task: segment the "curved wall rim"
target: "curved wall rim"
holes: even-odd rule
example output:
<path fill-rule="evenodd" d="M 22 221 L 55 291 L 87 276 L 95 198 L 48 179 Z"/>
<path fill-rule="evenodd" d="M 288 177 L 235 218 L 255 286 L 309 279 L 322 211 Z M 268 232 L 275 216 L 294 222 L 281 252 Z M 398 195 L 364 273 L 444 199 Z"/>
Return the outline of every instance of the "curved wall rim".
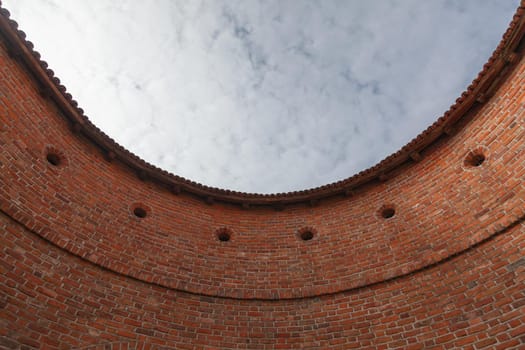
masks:
<path fill-rule="evenodd" d="M 167 172 L 146 162 L 122 147 L 88 120 L 83 111 L 54 74 L 45 61 L 41 60 L 40 54 L 33 49 L 33 44 L 25 38 L 25 33 L 19 30 L 17 23 L 9 18 L 10 14 L 0 3 L 0 29 L 7 41 L 10 55 L 26 65 L 37 82 L 38 88 L 41 94 L 51 98 L 56 104 L 74 132 L 85 136 L 100 149 L 107 160 L 117 160 L 125 164 L 141 179 L 154 182 L 169 189 L 175 194 L 186 193 L 209 202 L 217 201 L 241 205 L 244 209 L 256 206 L 270 206 L 280 210 L 284 205 L 302 203 L 311 205 L 322 199 L 338 196 L 347 196 L 371 183 L 389 178 L 399 168 L 410 162 L 419 161 L 422 153 L 444 135 L 452 135 L 456 130 L 458 122 L 463 119 L 472 117 L 474 111 L 488 100 L 522 53 L 523 46 L 522 40 L 525 30 L 523 15 L 525 5 L 522 1 L 501 41 L 477 77 L 449 109 L 433 124 L 406 145 L 377 164 L 346 179 L 316 188 L 285 193 L 267 194 L 246 193 L 206 186 Z"/>
<path fill-rule="evenodd" d="M 107 159 L 102 161 L 100 149 L 86 134 L 86 130 L 63 121 L 64 107 L 42 89 L 49 80 L 35 82 L 35 74 L 28 61 L 20 58 L 27 46 L 17 48 L 9 35 L 13 31 L 12 22 L 0 21 L 1 33 L 9 32 L 0 42 L 0 57 L 6 72 L 1 89 L 2 129 L 0 191 L 0 209 L 30 230 L 56 245 L 102 267 L 139 280 L 165 287 L 197 294 L 236 299 L 297 299 L 337 293 L 370 285 L 418 271 L 466 250 L 510 225 L 525 214 L 522 203 L 525 193 L 523 184 L 525 157 L 523 150 L 524 115 L 523 111 L 525 62 L 522 58 L 524 21 L 520 7 L 498 49 L 471 90 L 472 97 L 484 86 L 483 91 L 491 91 L 491 97 L 470 106 L 466 117 L 457 120 L 447 137 L 440 137 L 419 154 L 425 159 L 404 164 L 375 182 L 369 182 L 345 196 L 332 196 L 319 203 L 298 204 L 275 208 L 268 206 L 241 207 L 234 203 L 215 202 L 214 197 L 208 197 L 206 202 L 184 192 L 174 196 L 173 189 L 148 180 L 148 173 L 130 172 L 126 163 L 106 152 Z M 473 150 L 483 150 L 489 155 L 483 164 L 465 170 L 464 159 Z M 49 146 L 66 160 L 57 168 L 44 159 Z M 222 242 L 213 235 L 219 227 L 226 227 L 236 234 L 227 242 Z M 297 238 L 297 231 L 307 226 L 318 232 L 310 242 Z M 384 219 L 377 211 L 383 204 L 395 207 L 395 215 Z M 144 209 L 145 215 L 133 213 L 137 205 Z M 443 129 L 431 129 L 430 133 L 442 134 Z"/>

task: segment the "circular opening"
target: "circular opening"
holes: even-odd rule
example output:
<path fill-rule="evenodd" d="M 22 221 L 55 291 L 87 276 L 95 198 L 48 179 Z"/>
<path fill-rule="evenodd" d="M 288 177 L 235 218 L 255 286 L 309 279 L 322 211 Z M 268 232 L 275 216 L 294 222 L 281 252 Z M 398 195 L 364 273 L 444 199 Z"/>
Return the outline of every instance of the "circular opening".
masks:
<path fill-rule="evenodd" d="M 226 242 L 230 240 L 230 232 L 229 234 L 226 230 L 222 230 L 217 233 L 218 240 L 222 242 Z"/>
<path fill-rule="evenodd" d="M 58 166 L 60 164 L 61 160 L 59 155 L 55 153 L 48 153 L 46 157 L 46 158 L 48 162 L 49 163 L 54 166 Z"/>
<path fill-rule="evenodd" d="M 147 216 L 147 212 L 144 208 L 140 207 L 135 207 L 133 211 L 134 215 L 139 218 L 145 218 Z"/>
<path fill-rule="evenodd" d="M 481 166 L 484 162 L 486 158 L 484 154 L 480 153 L 470 153 L 465 160 L 465 165 L 472 167 L 477 167 Z"/>
<path fill-rule="evenodd" d="M 314 233 L 310 230 L 306 230 L 300 233 L 300 238 L 305 241 L 307 241 L 313 239 L 314 235 Z"/>
<path fill-rule="evenodd" d="M 381 216 L 386 219 L 389 218 L 393 217 L 395 214 L 395 209 L 391 207 L 386 207 L 381 210 Z"/>

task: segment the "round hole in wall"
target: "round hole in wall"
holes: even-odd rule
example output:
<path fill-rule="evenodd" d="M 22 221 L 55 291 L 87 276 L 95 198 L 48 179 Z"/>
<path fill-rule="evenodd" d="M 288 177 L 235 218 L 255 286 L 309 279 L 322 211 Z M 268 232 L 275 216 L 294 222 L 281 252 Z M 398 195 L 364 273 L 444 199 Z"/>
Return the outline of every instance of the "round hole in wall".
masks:
<path fill-rule="evenodd" d="M 393 207 L 389 206 L 385 207 L 384 206 L 381 210 L 381 216 L 385 219 L 392 218 L 395 214 L 395 210 Z"/>
<path fill-rule="evenodd" d="M 223 242 L 226 242 L 230 240 L 230 235 L 226 232 L 222 232 L 218 234 L 218 239 Z"/>
<path fill-rule="evenodd" d="M 311 240 L 314 236 L 313 232 L 309 231 L 305 231 L 300 234 L 301 239 L 305 241 Z"/>
<path fill-rule="evenodd" d="M 61 158 L 58 154 L 53 152 L 49 152 L 46 156 L 48 163 L 54 166 L 59 166 L 61 162 Z"/>
<path fill-rule="evenodd" d="M 482 165 L 486 159 L 485 155 L 479 151 L 475 151 L 477 152 L 470 152 L 465 159 L 464 164 L 465 165 L 469 167 L 478 167 Z"/>
<path fill-rule="evenodd" d="M 310 227 L 303 227 L 298 231 L 298 235 L 300 239 L 304 241 L 308 241 L 313 239 L 317 232 L 314 228 Z"/>
<path fill-rule="evenodd" d="M 217 239 L 222 242 L 228 242 L 231 238 L 231 230 L 230 230 L 226 228 L 221 228 L 216 231 L 216 233 Z"/>
<path fill-rule="evenodd" d="M 145 218 L 147 216 L 147 212 L 144 208 L 140 207 L 136 207 L 133 209 L 133 213 L 136 217 L 141 218 Z"/>

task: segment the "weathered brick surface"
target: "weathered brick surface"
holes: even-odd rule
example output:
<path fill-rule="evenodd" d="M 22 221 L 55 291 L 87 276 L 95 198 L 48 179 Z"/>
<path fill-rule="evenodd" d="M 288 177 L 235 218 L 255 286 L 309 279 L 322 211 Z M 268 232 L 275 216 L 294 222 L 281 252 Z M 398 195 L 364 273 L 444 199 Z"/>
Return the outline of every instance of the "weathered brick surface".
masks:
<path fill-rule="evenodd" d="M 154 349 L 159 348 L 323 348 L 407 348 L 411 349 L 484 348 L 525 348 L 524 244 L 525 188 L 525 61 L 518 50 L 494 95 L 471 110 L 455 129 L 426 149 L 418 162 L 404 164 L 386 178 L 357 188 L 353 196 L 324 199 L 314 205 L 288 205 L 277 211 L 269 207 L 244 207 L 199 199 L 187 193 L 177 194 L 131 171 L 129 167 L 110 156 L 69 125 L 52 99 L 39 94 L 39 84 L 19 58 L 8 56 L 8 42 L 0 37 L 0 348 Z M 381 208 L 395 208 L 392 218 L 383 218 Z M 222 243 L 215 234 L 226 233 L 231 240 Z M 301 240 L 302 233 L 314 232 L 312 240 Z"/>
<path fill-rule="evenodd" d="M 447 261 L 414 274 L 372 286 L 324 296 L 278 301 L 242 300 L 194 295 L 146 283 L 106 270 L 73 255 L 40 238 L 5 215 L 1 215 L 0 293 L 4 301 L 0 310 L 0 345 L 10 349 L 19 347 L 109 349 L 198 349 L 203 348 L 276 349 L 309 348 L 332 349 L 370 348 L 444 349 L 453 348 L 521 348 L 525 346 L 525 295 L 524 268 L 512 266 L 525 249 L 525 225 L 521 223 L 501 233 L 477 247 Z"/>
<path fill-rule="evenodd" d="M 522 183 L 525 162 L 523 108 L 525 61 L 519 65 L 493 98 L 480 108 L 475 118 L 454 135 L 427 151 L 422 161 L 402 168 L 390 180 L 360 189 L 353 197 L 326 200 L 314 207 L 300 205 L 287 207 L 282 211 L 265 208 L 244 209 L 219 203 L 210 205 L 184 194 L 177 196 L 165 189 L 143 181 L 116 161 L 108 162 L 94 145 L 73 132 L 52 103 L 42 98 L 19 64 L 4 52 L 1 57 L 3 70 L 0 101 L 0 116 L 3 126 L 0 158 L 2 187 L 0 208 L 55 244 L 107 268 L 139 279 L 193 292 L 242 298 L 283 298 L 308 296 L 339 291 L 401 275 L 436 262 L 468 247 L 514 221 L 524 213 L 525 188 Z M 479 167 L 468 167 L 463 164 L 469 152 L 478 150 L 484 152 L 487 160 Z M 312 227 L 318 233 L 311 241 L 302 241 L 296 232 L 304 227 Z M 226 226 L 233 231 L 230 242 L 219 242 L 214 231 Z M 377 212 L 385 204 L 394 204 L 396 212 L 393 218 L 385 219 Z M 59 166 L 52 166 L 45 158 L 49 149 L 57 153 L 64 159 Z M 131 211 L 137 203 L 149 209 L 146 218 L 137 218 Z"/>

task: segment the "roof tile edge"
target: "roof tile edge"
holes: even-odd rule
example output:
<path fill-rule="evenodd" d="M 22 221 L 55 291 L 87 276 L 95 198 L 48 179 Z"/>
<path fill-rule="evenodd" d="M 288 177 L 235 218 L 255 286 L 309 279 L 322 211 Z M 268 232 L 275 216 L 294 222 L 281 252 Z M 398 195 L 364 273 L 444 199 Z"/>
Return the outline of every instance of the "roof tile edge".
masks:
<path fill-rule="evenodd" d="M 65 116 L 73 131 L 86 137 L 104 152 L 109 160 L 117 159 L 128 166 L 139 176 L 145 180 L 153 181 L 172 190 L 176 194 L 184 192 L 198 197 L 205 201 L 211 198 L 215 201 L 241 205 L 243 208 L 257 206 L 271 206 L 293 204 L 309 204 L 314 201 L 335 196 L 343 196 L 377 179 L 409 162 L 420 162 L 421 152 L 433 144 L 442 135 L 452 135 L 455 125 L 460 121 L 472 116 L 469 112 L 475 107 L 486 103 L 518 61 L 517 57 L 523 54 L 525 31 L 525 0 L 522 0 L 509 26 L 497 47 L 479 74 L 449 109 L 431 125 L 399 150 L 373 166 L 346 179 L 315 188 L 284 193 L 267 194 L 247 193 L 206 186 L 170 173 L 147 162 L 121 146 L 92 123 L 66 89 L 34 48 L 33 44 L 27 40 L 24 32 L 18 29 L 18 24 L 10 18 L 10 12 L 3 7 L 0 0 L 0 33 L 7 41 L 13 57 L 25 65 L 33 75 L 41 94 L 53 100 Z"/>

